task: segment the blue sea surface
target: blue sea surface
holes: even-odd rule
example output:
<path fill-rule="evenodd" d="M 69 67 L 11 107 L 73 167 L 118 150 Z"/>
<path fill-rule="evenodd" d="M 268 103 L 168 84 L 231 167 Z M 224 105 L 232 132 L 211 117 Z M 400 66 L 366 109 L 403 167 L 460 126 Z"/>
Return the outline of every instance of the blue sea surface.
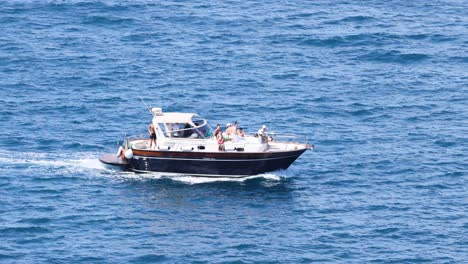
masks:
<path fill-rule="evenodd" d="M 142 1 L 58 1 L 17 1 L 2 1 L 0 10 L 0 263 L 404 263 L 468 263 L 468 2 L 460 0 L 410 1 L 343 0 L 333 1 Z M 298 135 L 314 144 L 317 149 L 305 153 L 289 169 L 237 180 L 199 178 L 187 176 L 172 178 L 162 174 L 138 174 L 107 169 L 96 159 L 102 154 L 115 152 L 125 135 L 144 135 L 151 118 L 139 97 L 149 105 L 162 107 L 164 111 L 195 112 L 217 124 L 237 121 L 250 133 L 265 123 L 271 131 Z"/>

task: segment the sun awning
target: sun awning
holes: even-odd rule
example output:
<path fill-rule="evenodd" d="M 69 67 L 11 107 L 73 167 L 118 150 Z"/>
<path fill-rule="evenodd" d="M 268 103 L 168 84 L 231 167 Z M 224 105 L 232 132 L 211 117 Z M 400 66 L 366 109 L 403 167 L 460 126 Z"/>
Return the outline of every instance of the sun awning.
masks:
<path fill-rule="evenodd" d="M 160 114 L 162 115 L 157 115 L 153 117 L 153 122 L 156 123 L 192 123 L 192 118 L 197 115 L 193 113 L 183 113 L 171 112 L 167 113 L 168 112 L 164 113 Z"/>

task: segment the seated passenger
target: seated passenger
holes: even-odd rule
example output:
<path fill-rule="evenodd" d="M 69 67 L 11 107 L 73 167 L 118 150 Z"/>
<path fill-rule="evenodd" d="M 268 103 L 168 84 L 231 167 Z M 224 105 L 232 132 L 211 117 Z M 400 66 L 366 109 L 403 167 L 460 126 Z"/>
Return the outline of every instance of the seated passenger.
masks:
<path fill-rule="evenodd" d="M 243 137 L 245 138 L 246 136 L 246 134 L 244 130 L 242 129 L 244 128 L 239 128 L 238 130 L 238 134 Z"/>
<path fill-rule="evenodd" d="M 226 124 L 229 125 L 227 129 L 226 130 L 226 134 L 229 139 L 229 140 L 233 140 L 235 139 L 237 134 L 238 123 L 236 120 L 234 124 L 232 127 L 230 123 Z"/>
<path fill-rule="evenodd" d="M 232 134 L 237 134 L 237 132 L 239 124 L 237 121 L 235 121 L 233 126 L 232 129 Z"/>
<path fill-rule="evenodd" d="M 242 128 L 238 128 L 236 132 L 236 134 L 234 138 L 235 141 L 241 141 L 245 140 L 245 135 Z"/>
<path fill-rule="evenodd" d="M 228 135 L 230 135 L 232 132 L 232 128 L 233 130 L 231 123 L 227 123 L 226 126 L 226 130 L 225 134 Z"/>
<path fill-rule="evenodd" d="M 223 136 L 225 141 L 232 140 L 232 137 L 235 133 L 232 132 L 233 128 L 231 124 L 232 123 L 227 123 L 226 126 L 226 130 L 223 134 Z"/>

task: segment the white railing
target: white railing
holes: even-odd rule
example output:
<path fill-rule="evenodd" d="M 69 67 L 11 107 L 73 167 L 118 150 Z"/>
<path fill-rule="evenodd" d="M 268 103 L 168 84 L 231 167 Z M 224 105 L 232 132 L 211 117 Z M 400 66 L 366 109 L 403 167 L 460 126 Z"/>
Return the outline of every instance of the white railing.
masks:
<path fill-rule="evenodd" d="M 306 144 L 308 149 L 309 148 L 311 149 L 315 147 L 310 143 L 308 138 L 301 136 L 290 134 L 285 134 L 270 132 L 266 134 L 266 138 L 263 139 L 263 141 L 254 134 L 248 134 L 247 138 L 243 140 L 227 140 L 224 144 L 233 144 L 237 146 L 244 145 L 244 146 L 253 145 L 257 145 L 263 143 L 273 143 L 279 142 L 295 144 Z M 201 139 L 195 139 L 200 141 L 196 142 L 193 142 L 194 138 L 173 138 L 157 139 L 158 143 L 173 143 L 179 145 L 205 145 L 207 144 L 212 145 L 217 144 L 216 139 L 213 137 L 209 138 Z M 149 140 L 149 135 L 145 134 L 138 134 L 140 135 L 129 136 L 125 136 L 124 143 L 129 141 L 140 140 Z M 258 138 L 258 141 L 251 139 L 253 138 Z"/>

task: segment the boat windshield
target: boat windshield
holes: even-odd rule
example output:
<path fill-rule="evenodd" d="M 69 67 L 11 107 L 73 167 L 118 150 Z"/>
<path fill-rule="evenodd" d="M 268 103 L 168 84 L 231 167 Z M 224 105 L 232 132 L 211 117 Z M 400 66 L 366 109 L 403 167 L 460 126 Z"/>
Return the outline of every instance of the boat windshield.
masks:
<path fill-rule="evenodd" d="M 195 125 L 195 129 L 200 138 L 209 138 L 213 136 L 213 129 L 211 128 L 206 120 L 199 117 L 194 117 L 192 120 L 193 124 Z"/>
<path fill-rule="evenodd" d="M 187 138 L 202 139 L 209 138 L 213 135 L 213 131 L 206 120 L 196 116 L 192 120 L 192 124 L 188 123 L 165 123 L 163 127 L 164 135 L 171 138 Z"/>

